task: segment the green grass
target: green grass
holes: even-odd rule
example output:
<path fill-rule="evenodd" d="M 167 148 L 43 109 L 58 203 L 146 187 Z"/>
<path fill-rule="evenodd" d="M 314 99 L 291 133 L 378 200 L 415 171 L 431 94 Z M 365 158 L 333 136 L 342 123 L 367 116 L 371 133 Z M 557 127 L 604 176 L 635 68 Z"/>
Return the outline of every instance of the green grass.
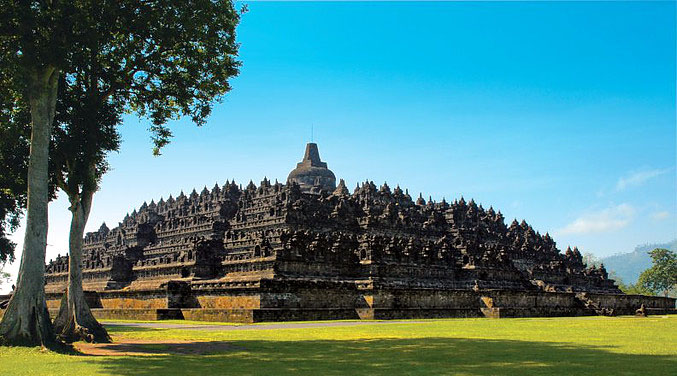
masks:
<path fill-rule="evenodd" d="M 73 356 L 51 353 L 35 348 L 0 348 L 0 374 L 5 375 L 164 375 L 216 375 L 229 374 L 270 375 L 291 374 L 320 375 L 344 374 L 351 375 L 448 374 L 471 375 L 672 375 L 677 369 L 677 316 L 644 318 L 624 317 L 613 318 L 601 317 L 507 319 L 452 319 L 400 324 L 261 330 L 216 331 L 119 327 L 109 327 L 114 340 L 132 339 L 161 340 L 225 341 L 232 345 L 232 351 L 206 355 L 166 355 L 111 357 Z"/>

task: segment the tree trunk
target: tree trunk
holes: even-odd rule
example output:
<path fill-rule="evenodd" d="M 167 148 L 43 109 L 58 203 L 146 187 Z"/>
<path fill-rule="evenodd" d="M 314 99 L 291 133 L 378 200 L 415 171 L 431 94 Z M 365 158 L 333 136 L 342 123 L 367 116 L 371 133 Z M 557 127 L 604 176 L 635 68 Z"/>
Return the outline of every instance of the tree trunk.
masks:
<path fill-rule="evenodd" d="M 69 273 L 68 288 L 62 299 L 58 315 L 54 322 L 54 328 L 60 338 L 66 342 L 74 342 L 80 340 L 91 342 L 112 342 L 106 330 L 94 317 L 85 299 L 82 284 L 82 251 L 84 231 L 89 214 L 94 190 L 83 189 L 82 195 L 69 193 L 71 204 L 72 219 L 69 237 Z"/>
<path fill-rule="evenodd" d="M 28 168 L 27 213 L 26 229 L 19 272 L 15 290 L 0 324 L 0 338 L 4 344 L 12 345 L 31 346 L 43 345 L 50 346 L 56 343 L 55 337 L 45 300 L 44 281 L 45 260 L 48 225 L 48 174 L 49 146 L 57 94 L 59 70 L 53 67 L 46 67 L 32 75 L 28 94 L 30 103 L 32 127 L 29 163 Z"/>

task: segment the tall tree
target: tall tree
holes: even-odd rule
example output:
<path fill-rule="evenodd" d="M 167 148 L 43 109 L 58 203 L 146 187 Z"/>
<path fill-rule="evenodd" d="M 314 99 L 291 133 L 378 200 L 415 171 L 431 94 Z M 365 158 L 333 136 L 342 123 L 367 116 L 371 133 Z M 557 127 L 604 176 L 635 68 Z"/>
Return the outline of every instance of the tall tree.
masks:
<path fill-rule="evenodd" d="M 67 341 L 82 339 L 100 342 L 109 340 L 106 331 L 95 319 L 85 301 L 82 285 L 82 241 L 94 194 L 101 176 L 107 171 L 106 153 L 118 148 L 117 126 L 124 111 L 132 111 L 151 118 L 155 155 L 168 142 L 171 134 L 165 125 L 171 119 L 188 115 L 198 125 L 203 124 L 214 102 L 230 90 L 229 79 L 238 73 L 237 48 L 235 30 L 240 16 L 231 1 L 163 1 L 161 6 L 135 2 L 133 7 L 123 2 L 103 3 L 88 14 L 98 29 L 81 42 L 86 52 L 74 57 L 61 86 L 56 118 L 55 145 L 53 154 L 59 186 L 69 197 L 72 219 L 69 240 L 69 285 L 55 323 L 56 332 Z"/>
<path fill-rule="evenodd" d="M 98 91 L 90 88 L 91 81 L 89 77 L 90 65 L 86 70 L 68 74 L 62 81 L 57 106 L 53 148 L 51 152 L 51 159 L 58 186 L 68 196 L 72 218 L 69 235 L 69 274 L 67 290 L 63 297 L 58 315 L 54 322 L 54 327 L 57 334 L 63 341 L 70 342 L 82 339 L 92 342 L 110 342 L 106 329 L 94 318 L 85 300 L 82 282 L 82 249 L 85 226 L 91 210 L 93 196 L 98 187 L 100 178 L 107 171 L 106 154 L 119 148 L 119 137 L 116 127 L 121 122 L 122 104 L 114 98 L 102 100 Z"/>
<path fill-rule="evenodd" d="M 641 273 L 637 284 L 647 290 L 656 294 L 662 293 L 667 297 L 669 292 L 677 286 L 677 254 L 667 249 L 657 248 L 649 252 L 653 263 L 652 267 Z"/>
<path fill-rule="evenodd" d="M 13 262 L 16 244 L 9 239 L 9 235 L 17 229 L 26 206 L 27 186 L 27 174 L 31 132 L 31 118 L 29 105 L 25 102 L 12 81 L 13 77 L 8 69 L 0 70 L 0 123 L 0 184 L 0 267 L 7 262 Z M 49 184 L 49 199 L 55 198 L 55 184 Z"/>
<path fill-rule="evenodd" d="M 0 106 L 15 108 L 27 103 L 30 112 L 31 128 L 29 159 L 27 167 L 26 215 L 26 229 L 18 278 L 16 288 L 0 324 L 0 340 L 5 343 L 25 345 L 50 344 L 54 342 L 54 336 L 45 300 L 44 289 L 44 267 L 47 233 L 49 187 L 48 180 L 48 159 L 51 130 L 54 116 L 58 82 L 61 72 L 68 60 L 68 52 L 74 48 L 74 20 L 78 19 L 77 1 L 22 1 L 0 0 L 0 67 L 3 83 L 10 86 L 9 97 L 3 97 Z"/>
<path fill-rule="evenodd" d="M 0 335 L 5 343 L 29 345 L 50 344 L 55 338 L 46 307 L 44 293 L 44 264 L 47 229 L 48 175 L 48 151 L 56 104 L 58 83 L 63 71 L 70 73 L 86 72 L 87 88 L 99 93 L 101 103 L 121 102 L 124 109 L 150 118 L 156 155 L 172 136 L 165 124 L 172 119 L 187 115 L 200 126 L 210 113 L 214 101 L 230 90 L 229 79 L 238 73 L 237 46 L 235 39 L 235 28 L 239 22 L 239 14 L 231 0 L 166 0 L 144 1 L 121 0 L 23 1 L 0 0 L 0 69 L 20 71 L 13 83 L 31 108 L 31 136 L 27 187 L 27 228 L 16 291 L 0 324 Z M 86 223 L 85 207 L 91 204 L 91 197 L 83 202 L 83 191 L 94 190 L 81 179 L 75 201 L 71 200 L 71 207 L 83 209 L 77 220 Z M 63 83 L 71 84 L 73 77 L 68 77 Z M 67 167 L 68 175 L 76 172 Z M 75 302 L 85 299 L 68 299 Z"/>

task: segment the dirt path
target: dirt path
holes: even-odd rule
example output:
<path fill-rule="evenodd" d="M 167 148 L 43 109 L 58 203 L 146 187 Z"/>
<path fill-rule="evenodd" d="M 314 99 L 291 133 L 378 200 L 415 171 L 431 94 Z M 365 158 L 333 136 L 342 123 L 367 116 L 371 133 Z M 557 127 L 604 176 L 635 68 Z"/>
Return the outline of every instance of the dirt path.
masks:
<path fill-rule="evenodd" d="M 283 323 L 261 324 L 225 325 L 203 324 L 193 324 L 165 323 L 160 322 L 144 323 L 132 323 L 101 321 L 105 326 L 122 326 L 147 328 L 170 329 L 202 330 L 219 331 L 244 330 L 292 329 L 299 328 L 336 327 L 349 326 L 372 325 L 407 324 L 416 324 L 425 323 L 422 321 L 342 321 L 334 322 L 330 321 L 324 322 L 300 323 Z"/>

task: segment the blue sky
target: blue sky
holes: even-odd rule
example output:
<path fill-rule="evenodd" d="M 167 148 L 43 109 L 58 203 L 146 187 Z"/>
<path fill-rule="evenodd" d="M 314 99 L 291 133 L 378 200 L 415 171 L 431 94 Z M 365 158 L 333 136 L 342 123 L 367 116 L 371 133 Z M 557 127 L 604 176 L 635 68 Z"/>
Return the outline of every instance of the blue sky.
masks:
<path fill-rule="evenodd" d="M 207 125 L 198 129 L 187 120 L 170 124 L 176 136 L 161 157 L 152 157 L 147 122 L 127 115 L 122 128 L 123 144 L 120 152 L 110 156 L 112 171 L 106 175 L 95 199 L 88 230 L 94 230 L 104 221 L 113 226 L 142 202 L 235 178 L 238 182 L 259 181 L 265 176 L 283 181 L 301 157 L 312 126 L 322 157 L 336 174 L 351 186 L 366 179 L 410 189 L 410 193 L 450 200 L 463 196 L 503 211 L 508 220 L 524 218 L 542 233 L 549 231 L 562 249 L 570 244 L 600 256 L 629 251 L 641 243 L 667 241 L 677 237 L 675 94 L 675 2 L 586 2 L 352 3 L 252 2 L 238 30 L 243 64 L 240 76 L 232 81 L 233 90 L 216 108 Z M 48 258 L 66 252 L 69 215 L 65 198 L 51 204 Z M 18 270 L 18 261 L 7 269 Z"/>

